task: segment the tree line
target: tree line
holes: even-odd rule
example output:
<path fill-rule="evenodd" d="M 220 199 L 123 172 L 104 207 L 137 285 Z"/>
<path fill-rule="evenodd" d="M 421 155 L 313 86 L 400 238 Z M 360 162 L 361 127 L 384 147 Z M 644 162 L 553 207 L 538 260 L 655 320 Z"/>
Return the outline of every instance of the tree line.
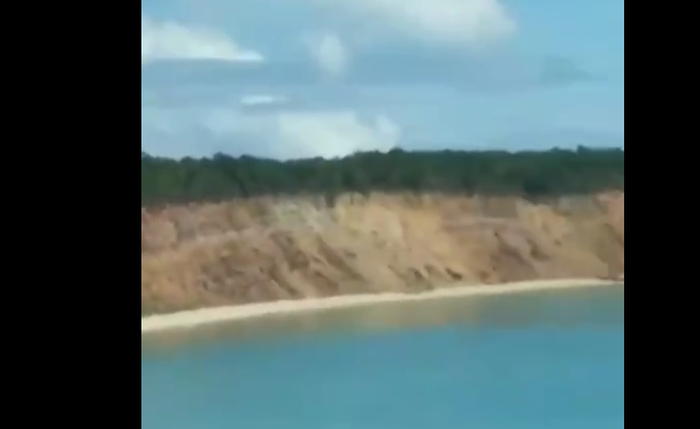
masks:
<path fill-rule="evenodd" d="M 336 196 L 346 192 L 368 193 L 375 191 L 395 191 L 459 193 L 496 195 L 519 195 L 525 197 L 544 197 L 568 194 L 584 194 L 607 190 L 624 189 L 624 150 L 619 148 L 594 149 L 580 146 L 573 150 L 555 149 L 544 151 L 407 151 L 397 148 L 386 153 L 374 152 L 359 152 L 343 158 L 329 159 L 318 158 L 281 161 L 248 156 L 234 157 L 223 154 L 201 159 L 185 158 L 179 160 L 151 156 L 142 151 L 142 206 L 161 204 L 219 200 L 271 195 L 323 194 L 331 200 Z"/>

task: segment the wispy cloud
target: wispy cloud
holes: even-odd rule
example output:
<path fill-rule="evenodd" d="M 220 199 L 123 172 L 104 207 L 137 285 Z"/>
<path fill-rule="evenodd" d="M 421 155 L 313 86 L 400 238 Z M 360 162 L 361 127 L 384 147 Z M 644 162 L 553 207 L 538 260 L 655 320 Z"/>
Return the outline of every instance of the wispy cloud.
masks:
<path fill-rule="evenodd" d="M 355 21 L 358 27 L 372 25 L 383 33 L 397 34 L 419 40 L 466 47 L 480 47 L 498 42 L 513 35 L 517 29 L 517 23 L 506 7 L 497 0 L 385 0 L 307 0 L 318 6 L 332 9 L 344 14 Z"/>
<path fill-rule="evenodd" d="M 160 60 L 180 59 L 195 60 L 213 60 L 247 62 L 259 62 L 265 58 L 258 52 L 241 48 L 233 41 L 228 38 L 224 32 L 198 27 L 188 27 L 176 22 L 160 22 L 154 21 L 142 15 L 141 21 L 142 31 L 142 63 Z"/>
<path fill-rule="evenodd" d="M 246 95 L 240 98 L 240 106 L 261 106 L 278 105 L 283 104 L 289 101 L 287 97 L 282 96 L 268 95 L 259 94 L 255 95 Z"/>
<path fill-rule="evenodd" d="M 324 75 L 333 78 L 339 78 L 344 74 L 350 62 L 350 54 L 347 48 L 336 34 L 325 33 L 308 37 L 305 41 L 308 48 L 311 59 L 319 68 Z"/>

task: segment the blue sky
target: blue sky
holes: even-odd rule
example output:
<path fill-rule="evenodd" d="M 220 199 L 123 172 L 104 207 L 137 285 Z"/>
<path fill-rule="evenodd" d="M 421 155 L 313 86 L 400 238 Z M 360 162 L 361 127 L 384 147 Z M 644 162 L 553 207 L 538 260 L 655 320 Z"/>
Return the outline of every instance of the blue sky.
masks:
<path fill-rule="evenodd" d="M 142 0 L 142 149 L 152 154 L 172 157 L 205 156 L 220 152 L 280 158 L 344 156 L 358 150 L 419 149 L 546 148 L 554 146 L 624 146 L 624 0 Z"/>

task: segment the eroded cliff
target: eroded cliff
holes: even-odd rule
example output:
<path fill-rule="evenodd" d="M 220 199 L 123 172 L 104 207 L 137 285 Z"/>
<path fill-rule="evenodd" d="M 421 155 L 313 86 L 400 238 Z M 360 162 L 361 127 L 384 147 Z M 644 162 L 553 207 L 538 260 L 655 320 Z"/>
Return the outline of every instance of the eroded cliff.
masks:
<path fill-rule="evenodd" d="M 513 197 L 463 197 L 433 194 L 421 195 L 400 194 L 343 195 L 330 207 L 324 198 L 257 198 L 214 204 L 197 204 L 142 210 L 142 312 L 147 314 L 218 305 L 386 291 L 414 292 L 465 283 L 493 283 L 519 280 L 576 277 L 619 277 L 624 271 L 624 193 L 612 192 L 586 197 L 567 197 L 536 203 Z"/>

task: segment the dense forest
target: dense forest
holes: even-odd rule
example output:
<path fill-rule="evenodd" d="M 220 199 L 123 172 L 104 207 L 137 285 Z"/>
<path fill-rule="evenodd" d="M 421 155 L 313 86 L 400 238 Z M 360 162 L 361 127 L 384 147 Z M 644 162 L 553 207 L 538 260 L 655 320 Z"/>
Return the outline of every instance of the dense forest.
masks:
<path fill-rule="evenodd" d="M 420 152 L 395 149 L 387 153 L 364 152 L 338 159 L 319 158 L 281 161 L 244 156 L 232 157 L 223 154 L 201 159 L 186 158 L 179 160 L 151 156 L 142 152 L 142 205 L 215 200 L 266 195 L 321 194 L 332 200 L 337 195 L 345 192 L 400 191 L 435 191 L 451 193 L 518 195 L 525 197 L 541 197 L 565 194 L 580 194 L 624 188 L 624 151 L 618 148 L 608 149 L 595 149 L 580 147 L 574 150 L 525 151 L 521 152 L 495 151 L 429 151 Z"/>

